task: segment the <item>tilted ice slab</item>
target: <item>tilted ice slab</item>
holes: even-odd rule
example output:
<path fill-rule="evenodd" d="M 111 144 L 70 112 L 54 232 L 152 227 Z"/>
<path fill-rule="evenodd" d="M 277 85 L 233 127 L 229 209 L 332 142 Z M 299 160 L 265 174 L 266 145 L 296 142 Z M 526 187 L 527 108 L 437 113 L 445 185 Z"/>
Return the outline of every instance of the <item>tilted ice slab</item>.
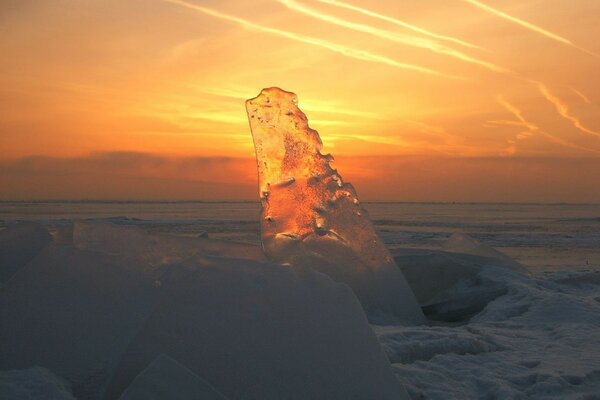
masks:
<path fill-rule="evenodd" d="M 372 318 L 382 314 L 391 315 L 403 323 L 421 323 L 424 317 L 412 291 L 385 246 L 375 232 L 367 213 L 359 204 L 356 193 L 351 184 L 344 183 L 337 171 L 330 166 L 333 156 L 321 154 L 322 143 L 317 132 L 309 127 L 305 114 L 298 108 L 296 95 L 277 88 L 263 89 L 256 98 L 247 100 L 246 107 L 255 147 L 258 167 L 260 196 L 262 204 L 261 227 L 263 248 L 268 258 L 275 262 L 286 263 L 296 270 L 311 268 L 327 274 L 335 280 L 346 283 L 354 290 L 362 305 Z"/>

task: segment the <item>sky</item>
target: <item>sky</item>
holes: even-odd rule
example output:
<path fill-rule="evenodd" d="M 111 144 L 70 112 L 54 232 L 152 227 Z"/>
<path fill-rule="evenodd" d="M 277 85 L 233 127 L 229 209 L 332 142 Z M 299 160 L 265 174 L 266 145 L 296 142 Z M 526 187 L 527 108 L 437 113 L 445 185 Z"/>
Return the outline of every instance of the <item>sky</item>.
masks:
<path fill-rule="evenodd" d="M 276 86 L 296 93 L 312 128 L 320 132 L 325 152 L 333 155 L 340 174 L 355 186 L 362 200 L 525 202 L 600 202 L 600 24 L 600 0 L 386 0 L 377 2 L 361 0 L 3 0 L 0 7 L 0 200 L 59 199 L 205 199 L 257 199 L 257 180 L 253 146 L 243 101 L 257 95 L 262 88 Z"/>

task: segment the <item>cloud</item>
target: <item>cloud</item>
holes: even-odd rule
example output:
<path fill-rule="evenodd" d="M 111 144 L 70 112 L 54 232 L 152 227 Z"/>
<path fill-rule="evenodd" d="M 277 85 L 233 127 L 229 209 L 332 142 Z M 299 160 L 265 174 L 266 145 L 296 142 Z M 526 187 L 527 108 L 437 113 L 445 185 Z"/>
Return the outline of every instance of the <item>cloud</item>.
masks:
<path fill-rule="evenodd" d="M 587 96 L 580 91 L 575 88 L 571 86 L 568 86 L 570 90 L 574 92 L 583 102 L 587 104 L 591 104 L 591 102 Z"/>
<path fill-rule="evenodd" d="M 556 144 L 569 148 L 591 153 L 600 154 L 600 151 L 587 147 L 577 145 L 549 133 L 543 130 L 537 125 L 529 121 L 523 116 L 523 112 L 514 105 L 505 100 L 501 95 L 497 98 L 500 105 L 501 105 L 515 117 L 517 118 L 517 121 L 488 121 L 489 123 L 496 124 L 515 125 L 526 129 L 524 132 L 520 132 L 517 138 L 521 140 L 526 138 L 535 134 L 539 134 Z"/>
<path fill-rule="evenodd" d="M 595 136 L 600 137 L 600 132 L 595 131 L 588 128 L 582 124 L 580 120 L 571 114 L 568 105 L 559 98 L 550 92 L 550 91 L 545 85 L 540 82 L 536 82 L 539 91 L 550 103 L 554 105 L 558 113 L 564 118 L 571 122 L 573 125 L 575 127 L 582 132 Z"/>
<path fill-rule="evenodd" d="M 430 31 L 391 17 L 374 12 L 370 10 L 366 9 L 346 3 L 334 0 L 318 0 L 319 2 L 354 11 L 365 15 L 391 23 L 424 35 L 437 39 L 447 41 L 466 47 L 476 49 L 481 49 L 480 47 L 459 39 L 452 37 L 435 33 Z"/>
<path fill-rule="evenodd" d="M 572 41 L 533 24 L 510 15 L 480 2 L 475 0 L 462 0 L 476 7 L 499 17 L 517 24 L 529 30 L 540 34 L 546 37 L 564 44 L 579 50 L 595 57 L 600 58 L 600 55 L 576 45 Z"/>
<path fill-rule="evenodd" d="M 512 74 L 512 72 L 498 65 L 472 57 L 468 55 L 432 40 L 398 33 L 377 28 L 372 26 L 349 21 L 327 14 L 319 12 L 303 5 L 293 0 L 276 0 L 280 3 L 293 10 L 323 21 L 336 25 L 360 32 L 369 34 L 376 37 L 410 46 L 429 50 L 438 54 L 449 56 L 459 60 L 478 65 L 486 68 L 494 72 L 508 74 Z"/>
<path fill-rule="evenodd" d="M 256 164 L 253 158 L 209 157 L 173 157 L 159 154 L 126 152 L 108 152 L 67 158 L 49 157 L 27 157 L 12 161 L 0 161 L 0 200 L 85 199 L 118 200 L 257 200 Z M 588 177 L 600 175 L 600 159 L 587 157 L 564 158 L 405 156 L 376 155 L 360 157 L 338 156 L 334 164 L 346 181 L 355 185 L 362 200 L 441 201 L 600 201 L 600 186 L 591 184 Z"/>
<path fill-rule="evenodd" d="M 209 8 L 196 5 L 180 0 L 163 0 L 163 1 L 191 9 L 213 17 L 233 22 L 245 28 L 282 37 L 299 42 L 323 48 L 354 59 L 382 64 L 398 68 L 417 72 L 432 75 L 442 76 L 448 78 L 458 78 L 451 75 L 432 69 L 417 65 L 399 62 L 393 59 L 366 51 L 333 43 L 325 40 L 265 26 L 237 17 L 226 14 Z"/>
<path fill-rule="evenodd" d="M 5 199 L 161 199 L 253 199 L 257 190 L 255 161 L 250 158 L 218 157 L 174 157 L 150 153 L 128 152 L 104 152 L 75 157 L 60 157 L 34 156 L 0 162 L 0 182 L 3 190 L 0 198 Z"/>

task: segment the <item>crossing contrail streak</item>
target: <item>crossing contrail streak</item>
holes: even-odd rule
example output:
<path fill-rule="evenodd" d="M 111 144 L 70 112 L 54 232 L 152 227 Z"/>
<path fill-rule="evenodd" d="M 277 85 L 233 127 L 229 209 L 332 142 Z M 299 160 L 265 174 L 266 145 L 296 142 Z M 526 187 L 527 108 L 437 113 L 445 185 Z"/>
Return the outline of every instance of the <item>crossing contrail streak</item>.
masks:
<path fill-rule="evenodd" d="M 476 0 L 462 0 L 478 8 L 519 25 L 525 28 L 538 33 L 546 37 L 562 43 L 584 52 L 597 58 L 600 58 L 600 55 L 574 44 L 572 41 L 533 24 L 510 15 L 499 10 L 491 7 Z"/>
<path fill-rule="evenodd" d="M 481 49 L 481 47 L 475 45 L 459 39 L 452 37 L 435 33 L 430 31 L 405 22 L 401 20 L 391 17 L 347 3 L 334 0 L 318 0 L 319 2 L 330 5 L 351 10 L 362 14 L 394 24 L 413 31 L 436 39 L 448 41 L 466 47 L 476 49 Z"/>
<path fill-rule="evenodd" d="M 444 73 L 439 71 L 413 64 L 402 63 L 390 58 L 363 50 L 336 44 L 325 40 L 265 26 L 237 17 L 226 14 L 213 9 L 197 5 L 181 0 L 163 0 L 163 1 L 191 9 L 213 17 L 235 23 L 245 28 L 285 38 L 299 42 L 323 48 L 351 58 L 387 65 L 397 68 L 454 79 L 462 79 L 462 78 Z"/>
<path fill-rule="evenodd" d="M 555 143 L 573 149 L 586 151 L 598 154 L 600 151 L 586 147 L 577 145 L 550 134 L 541 129 L 535 124 L 525 119 L 521 110 L 501 97 L 498 97 L 498 102 L 518 120 L 518 125 L 522 126 L 532 133 L 538 133 Z"/>
<path fill-rule="evenodd" d="M 470 63 L 476 64 L 498 73 L 513 74 L 508 70 L 495 64 L 475 58 L 456 50 L 429 39 L 415 37 L 377 28 L 372 26 L 353 22 L 342 19 L 335 16 L 319 12 L 299 3 L 294 0 L 276 0 L 280 3 L 293 10 L 323 21 L 357 31 L 365 33 L 384 39 L 410 46 L 426 49 L 436 53 L 452 57 Z"/>
<path fill-rule="evenodd" d="M 575 88 L 571 86 L 568 86 L 571 91 L 572 91 L 578 96 L 587 104 L 591 104 L 591 102 L 587 96 L 580 91 Z"/>
<path fill-rule="evenodd" d="M 537 86 L 540 92 L 550 103 L 554 105 L 557 111 L 561 116 L 569 121 L 579 130 L 585 133 L 599 137 L 600 137 L 600 132 L 595 131 L 588 128 L 583 125 L 579 120 L 579 119 L 572 115 L 566 103 L 565 103 L 559 98 L 550 92 L 548 88 L 543 84 L 541 82 L 537 82 Z"/>

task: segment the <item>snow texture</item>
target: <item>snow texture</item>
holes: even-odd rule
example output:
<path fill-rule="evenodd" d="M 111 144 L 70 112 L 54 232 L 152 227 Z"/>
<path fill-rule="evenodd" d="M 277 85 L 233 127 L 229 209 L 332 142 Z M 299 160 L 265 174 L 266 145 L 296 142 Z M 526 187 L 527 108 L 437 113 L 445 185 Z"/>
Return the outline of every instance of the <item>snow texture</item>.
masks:
<path fill-rule="evenodd" d="M 483 290 L 505 285 L 506 293 L 489 302 L 482 311 L 459 324 L 424 327 L 373 327 L 396 370 L 398 379 L 404 383 L 412 398 L 433 400 L 472 399 L 600 399 L 600 287 L 593 283 L 580 286 L 580 279 L 573 279 L 566 284 L 559 273 L 537 278 L 500 268 L 483 267 L 479 277 L 479 286 Z M 573 278 L 587 274 L 568 274 Z"/>
<path fill-rule="evenodd" d="M 372 320 L 382 321 L 384 317 L 392 316 L 401 323 L 416 324 L 424 322 L 424 317 L 412 291 L 383 243 L 376 233 L 365 209 L 360 206 L 356 193 L 351 184 L 344 182 L 338 172 L 330 166 L 333 156 L 321 154 L 322 143 L 317 132 L 309 127 L 305 114 L 298 108 L 296 95 L 277 88 L 263 89 L 257 97 L 246 101 L 246 107 L 256 152 L 259 180 L 259 192 L 262 205 L 261 218 L 261 229 L 263 249 L 270 260 L 288 264 L 296 270 L 311 269 L 325 273 L 338 282 L 347 283 L 354 291 Z"/>

